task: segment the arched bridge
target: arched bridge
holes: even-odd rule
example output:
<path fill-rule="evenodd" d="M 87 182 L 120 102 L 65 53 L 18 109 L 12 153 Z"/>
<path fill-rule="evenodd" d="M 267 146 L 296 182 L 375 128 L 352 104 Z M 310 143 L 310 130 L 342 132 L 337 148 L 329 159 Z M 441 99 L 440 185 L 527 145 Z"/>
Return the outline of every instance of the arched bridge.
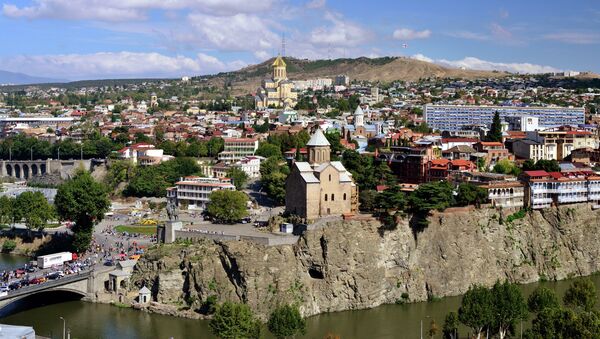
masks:
<path fill-rule="evenodd" d="M 69 177 L 75 169 L 82 167 L 87 170 L 91 170 L 91 160 L 61 160 L 48 159 L 44 160 L 4 160 L 0 161 L 0 176 L 5 177 L 10 177 L 23 180 L 26 180 L 36 176 L 41 176 L 47 173 L 58 173 L 64 178 Z"/>
<path fill-rule="evenodd" d="M 50 280 L 40 284 L 27 286 L 13 291 L 9 291 L 7 296 L 0 297 L 0 310 L 19 300 L 42 292 L 59 291 L 64 291 L 78 294 L 87 299 L 93 299 L 95 292 L 94 277 L 94 271 L 80 272 L 82 273 L 67 276 L 54 280 Z"/>

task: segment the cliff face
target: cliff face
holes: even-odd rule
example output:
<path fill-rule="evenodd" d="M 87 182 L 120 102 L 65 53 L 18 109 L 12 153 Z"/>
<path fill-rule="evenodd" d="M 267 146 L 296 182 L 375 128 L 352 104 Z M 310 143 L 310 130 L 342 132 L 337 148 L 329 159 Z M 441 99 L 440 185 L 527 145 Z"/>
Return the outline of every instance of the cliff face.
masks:
<path fill-rule="evenodd" d="M 600 211 L 593 211 L 587 204 L 528 213 L 524 218 L 508 223 L 507 215 L 491 208 L 468 212 L 435 214 L 431 217 L 429 227 L 414 237 L 408 220 L 402 220 L 395 230 L 379 234 L 379 222 L 351 221 L 330 223 L 326 226 L 309 232 L 295 246 L 265 247 L 243 242 L 180 244 L 163 246 L 149 251 L 138 264 L 133 279 L 139 286 L 142 282 L 151 287 L 155 299 L 160 303 L 198 306 L 211 295 L 217 295 L 219 300 L 245 301 L 264 318 L 278 302 L 300 302 L 303 314 L 310 315 L 326 312 L 374 307 L 386 303 L 393 303 L 407 292 L 410 301 L 421 301 L 433 296 L 437 297 L 462 294 L 473 284 L 492 285 L 498 278 L 526 284 L 543 278 L 558 279 L 590 274 L 600 269 Z"/>

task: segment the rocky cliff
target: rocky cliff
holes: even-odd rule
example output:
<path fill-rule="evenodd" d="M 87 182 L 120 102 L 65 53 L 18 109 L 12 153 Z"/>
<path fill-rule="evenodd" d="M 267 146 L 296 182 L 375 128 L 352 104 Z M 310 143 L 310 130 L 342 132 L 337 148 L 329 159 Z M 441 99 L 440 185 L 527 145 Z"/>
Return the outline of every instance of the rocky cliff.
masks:
<path fill-rule="evenodd" d="M 377 221 L 356 221 L 334 222 L 308 233 L 295 245 L 266 247 L 244 242 L 208 242 L 168 245 L 150 250 L 138 264 L 133 279 L 137 285 L 149 285 L 157 302 L 197 308 L 211 295 L 216 295 L 219 300 L 247 301 L 263 318 L 278 302 L 300 302 L 302 313 L 309 315 L 332 311 L 367 308 L 397 301 L 407 294 L 410 301 L 421 301 L 430 298 L 462 294 L 473 284 L 492 285 L 497 279 L 525 283 L 546 279 L 564 279 L 572 276 L 587 275 L 600 270 L 600 211 L 594 211 L 587 205 L 573 206 L 530 212 L 524 218 L 510 221 L 509 213 L 488 208 L 475 211 L 436 213 L 430 217 L 430 224 L 423 232 L 414 235 L 407 220 L 401 220 L 396 229 L 382 233 Z"/>

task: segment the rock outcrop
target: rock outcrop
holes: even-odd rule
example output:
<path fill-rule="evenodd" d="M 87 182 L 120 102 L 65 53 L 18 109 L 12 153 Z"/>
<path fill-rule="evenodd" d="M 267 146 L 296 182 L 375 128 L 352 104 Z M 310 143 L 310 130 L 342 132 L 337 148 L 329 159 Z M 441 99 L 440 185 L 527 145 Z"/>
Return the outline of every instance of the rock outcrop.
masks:
<path fill-rule="evenodd" d="M 245 242 L 218 242 L 206 241 L 199 243 L 166 245 L 152 249 L 139 261 L 132 279 L 138 285 L 150 286 L 156 302 L 198 308 L 213 294 L 220 300 L 245 301 L 264 318 L 276 304 L 298 302 L 305 316 L 325 312 L 369 308 L 399 300 L 407 294 L 410 301 L 421 301 L 429 298 L 462 294 L 473 284 L 491 285 L 497 280 L 507 279 L 519 283 L 527 283 L 545 279 L 560 279 L 589 274 L 600 270 L 600 211 L 593 211 L 590 205 L 574 205 L 527 213 L 524 218 L 508 222 L 508 213 L 489 208 L 474 211 L 436 213 L 430 217 L 430 225 L 422 232 L 414 235 L 407 220 L 400 221 L 395 230 L 381 231 L 377 221 L 354 221 L 334 222 L 309 232 L 294 245 L 267 247 Z"/>

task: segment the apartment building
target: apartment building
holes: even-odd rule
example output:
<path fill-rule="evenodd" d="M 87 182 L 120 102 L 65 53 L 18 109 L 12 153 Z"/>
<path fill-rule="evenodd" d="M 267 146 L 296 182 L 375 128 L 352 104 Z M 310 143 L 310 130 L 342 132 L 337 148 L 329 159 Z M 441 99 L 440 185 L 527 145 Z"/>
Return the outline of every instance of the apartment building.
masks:
<path fill-rule="evenodd" d="M 534 209 L 548 208 L 553 205 L 557 205 L 573 203 L 592 202 L 597 203 L 600 199 L 600 177 L 593 172 L 589 171 L 573 172 L 564 173 L 558 172 L 548 172 L 541 170 L 536 171 L 525 171 L 522 175 L 522 179 L 526 185 L 525 204 Z"/>
<path fill-rule="evenodd" d="M 130 146 L 125 147 L 117 152 L 121 159 L 130 160 L 135 164 L 143 166 L 155 165 L 168 160 L 172 159 L 173 157 L 168 155 L 164 155 L 162 149 L 157 149 L 154 145 L 145 143 L 138 143 Z"/>
<path fill-rule="evenodd" d="M 227 163 L 234 163 L 241 160 L 246 157 L 253 156 L 255 152 L 258 148 L 258 139 L 250 138 L 224 138 L 224 150 L 218 154 L 218 159 Z"/>
<path fill-rule="evenodd" d="M 541 159 L 562 161 L 565 158 L 571 155 L 572 151 L 578 149 L 594 149 L 598 148 L 598 136 L 590 131 L 572 129 L 568 126 L 541 131 L 527 132 L 526 139 L 513 141 L 513 152 L 518 158 L 527 159 L 531 159 L 536 161 Z"/>
<path fill-rule="evenodd" d="M 212 192 L 218 190 L 235 190 L 235 187 L 229 178 L 209 178 L 193 176 L 182 178 L 175 185 L 175 187 L 167 188 L 167 199 L 173 201 L 181 208 L 187 207 L 187 209 L 198 209 L 202 210 L 206 208 L 209 201 L 209 197 Z"/>
<path fill-rule="evenodd" d="M 488 194 L 488 199 L 492 205 L 492 206 L 506 208 L 522 208 L 524 205 L 525 187 L 523 183 L 513 176 L 503 174 L 480 172 L 462 172 L 459 177 L 455 180 L 457 183 L 468 182 L 485 189 Z"/>
<path fill-rule="evenodd" d="M 425 120 L 429 127 L 435 130 L 446 131 L 457 131 L 472 126 L 490 126 L 496 111 L 504 121 L 508 117 L 518 116 L 516 117 L 526 116 L 538 118 L 538 124 L 539 128 L 548 128 L 566 125 L 576 125 L 585 123 L 585 110 L 583 107 L 579 108 L 567 107 L 527 107 L 505 106 L 487 106 L 453 105 L 425 105 L 424 115 Z"/>
<path fill-rule="evenodd" d="M 485 161 L 486 167 L 490 166 L 494 166 L 497 162 L 504 159 L 513 160 L 514 157 L 512 155 L 504 145 L 503 143 L 499 142 L 478 142 L 473 146 L 476 151 L 485 154 Z"/>
<path fill-rule="evenodd" d="M 382 152 L 378 154 L 375 160 L 379 162 L 386 161 L 395 175 L 396 175 L 400 183 L 406 183 L 419 184 L 427 181 L 428 165 L 429 161 L 440 157 L 436 153 L 436 147 L 431 145 L 424 147 L 405 147 L 391 146 L 391 152 Z"/>

